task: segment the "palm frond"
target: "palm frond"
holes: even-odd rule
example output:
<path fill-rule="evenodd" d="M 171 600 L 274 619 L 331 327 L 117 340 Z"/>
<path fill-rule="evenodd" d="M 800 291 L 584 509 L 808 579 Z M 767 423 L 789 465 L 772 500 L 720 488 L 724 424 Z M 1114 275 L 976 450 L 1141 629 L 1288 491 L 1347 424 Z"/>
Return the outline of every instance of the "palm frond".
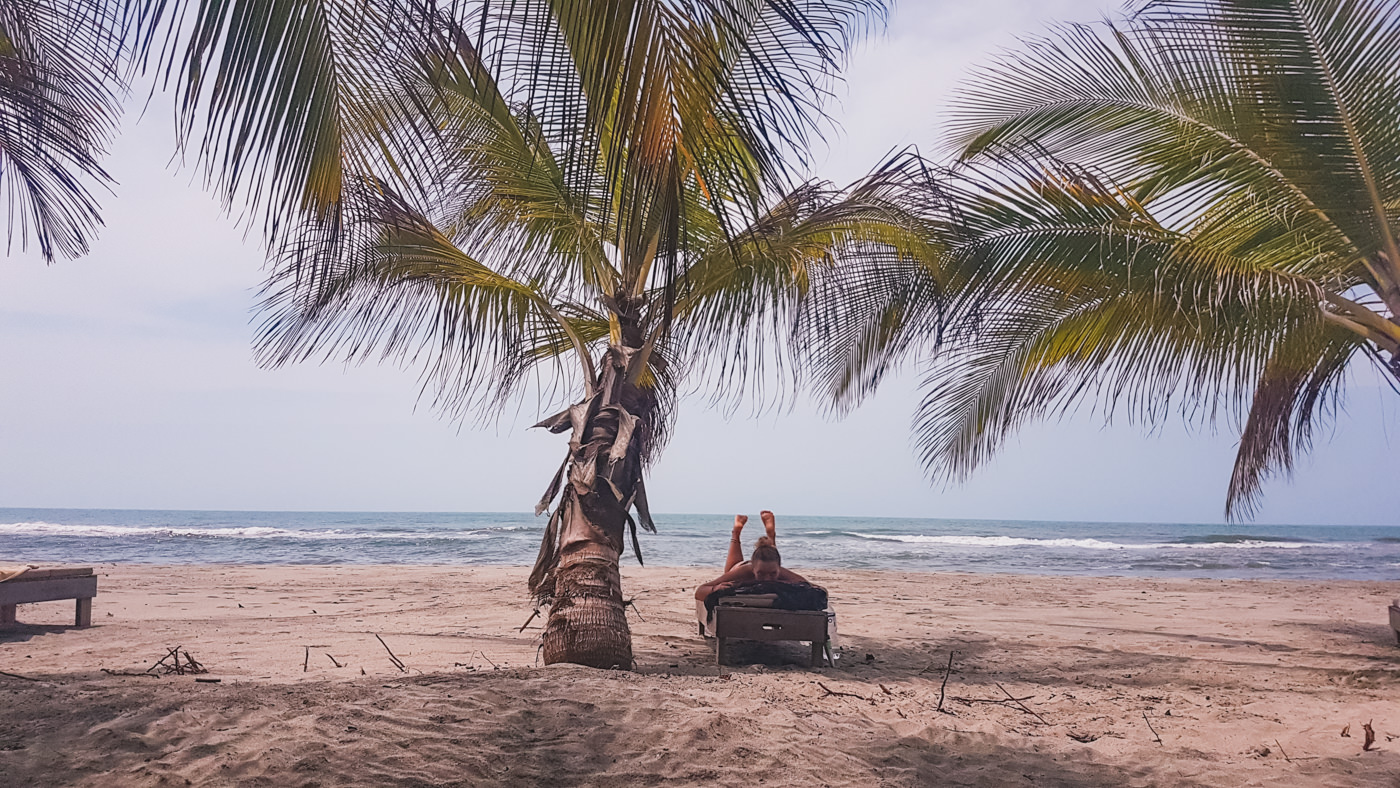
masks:
<path fill-rule="evenodd" d="M 343 357 L 351 362 L 383 357 L 421 366 L 435 403 L 451 414 L 462 415 L 475 404 L 496 404 L 517 391 L 528 373 L 542 363 L 556 362 L 606 335 L 606 319 L 578 304 L 556 306 L 546 291 L 504 275 L 465 254 L 413 207 L 381 183 L 367 183 L 349 192 L 347 206 L 355 221 L 335 231 L 334 240 L 302 234 L 320 252 L 334 245 L 336 268 L 322 280 L 308 286 L 297 263 L 298 250 L 290 249 L 268 283 L 263 309 L 266 314 L 258 340 L 260 362 L 274 366 L 317 357 Z M 574 366 L 560 366 L 557 372 L 572 376 Z"/>
<path fill-rule="evenodd" d="M 767 384 L 778 398 L 802 370 L 793 362 L 819 359 L 819 350 L 829 346 L 828 331 L 836 322 L 818 311 L 841 308 L 832 298 L 811 299 L 814 283 L 821 281 L 829 294 L 833 276 L 845 270 L 884 264 L 926 264 L 938 254 L 929 206 L 937 197 L 921 159 L 909 153 L 892 157 L 869 176 L 843 190 L 815 181 L 793 192 L 774 205 L 765 216 L 730 242 L 722 237 L 688 269 L 675 306 L 678 342 L 717 400 L 731 402 L 748 391 L 760 391 Z"/>
<path fill-rule="evenodd" d="M 1226 501 L 1226 516 L 1230 519 L 1250 517 L 1257 512 L 1263 483 L 1275 474 L 1291 475 L 1296 456 L 1309 450 L 1316 423 L 1332 417 L 1342 396 L 1346 368 L 1361 347 L 1354 336 L 1341 328 L 1318 326 L 1312 330 L 1295 332 L 1276 344 L 1256 387 L 1247 421 L 1244 426 Z"/>
<path fill-rule="evenodd" d="M 964 223 L 947 271 L 955 326 L 966 332 L 932 370 L 918 434 L 928 464 L 956 478 L 982 462 L 1012 428 L 1085 402 L 1156 424 L 1174 399 L 1188 417 L 1213 422 L 1223 412 L 1242 422 L 1243 435 L 1226 509 L 1231 518 L 1253 512 L 1263 479 L 1288 470 L 1314 424 L 1336 402 L 1343 368 L 1360 348 L 1374 354 L 1400 352 L 1400 271 L 1392 226 L 1400 157 L 1400 6 L 1390 0 L 1160 0 L 1138 4 L 1127 18 L 1100 26 L 1067 26 L 1001 57 L 965 87 L 951 131 L 966 165 L 953 180 Z"/>
<path fill-rule="evenodd" d="M 211 185 L 215 185 L 229 207 L 239 206 L 246 217 L 261 217 L 269 243 L 275 250 L 287 230 L 314 220 L 332 228 L 339 220 L 343 193 L 358 177 L 413 178 L 412 163 L 431 148 L 431 130 L 422 126 L 423 111 L 414 103 L 423 86 L 421 53 L 433 30 L 433 5 L 419 0 L 370 0 L 354 3 L 324 0 L 186 0 L 154 4 L 138 42 L 140 62 L 154 65 L 178 91 L 178 125 L 183 139 L 191 143 Z"/>
<path fill-rule="evenodd" d="M 108 188 L 113 181 L 100 164 L 116 128 L 125 87 L 123 80 L 123 28 L 127 18 L 122 4 L 83 0 L 5 0 L 0 3 L 0 189 L 7 209 L 9 244 L 25 247 L 32 239 L 47 262 L 59 256 L 76 257 L 86 253 L 95 230 L 101 223 L 95 191 Z"/>

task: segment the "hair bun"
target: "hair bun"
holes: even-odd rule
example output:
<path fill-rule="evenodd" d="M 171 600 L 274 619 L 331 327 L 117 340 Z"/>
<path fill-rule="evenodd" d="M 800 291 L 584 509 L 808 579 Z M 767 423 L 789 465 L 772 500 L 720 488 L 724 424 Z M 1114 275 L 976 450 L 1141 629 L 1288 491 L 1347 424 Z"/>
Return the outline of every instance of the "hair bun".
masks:
<path fill-rule="evenodd" d="M 775 541 L 769 536 L 765 535 L 758 539 L 755 544 L 755 548 L 771 547 L 775 547 Z"/>

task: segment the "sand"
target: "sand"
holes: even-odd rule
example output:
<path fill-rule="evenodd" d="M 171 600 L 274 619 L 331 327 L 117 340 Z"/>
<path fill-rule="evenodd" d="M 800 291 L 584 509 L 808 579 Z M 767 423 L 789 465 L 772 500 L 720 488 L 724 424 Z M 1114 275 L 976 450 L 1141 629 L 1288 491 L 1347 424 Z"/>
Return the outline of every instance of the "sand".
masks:
<path fill-rule="evenodd" d="M 519 632 L 530 612 L 522 568 L 102 566 L 92 629 L 73 629 L 71 602 L 20 606 L 21 628 L 1 634 L 0 674 L 0 782 L 6 786 L 713 785 L 817 786 L 1016 785 L 1400 786 L 1400 653 L 1384 614 L 1394 583 L 1176 580 L 817 571 L 809 573 L 831 590 L 844 648 L 838 668 L 808 670 L 803 647 L 745 647 L 738 667 L 716 668 L 713 643 L 696 636 L 691 589 L 714 571 L 654 567 L 624 571 L 625 593 L 635 599 L 633 672 L 535 665 L 539 620 Z M 195 656 L 220 683 L 197 683 L 192 676 L 141 677 L 103 673 L 141 672 L 175 645 Z M 1363 723 L 1377 733 L 1373 751 L 1363 751 Z M 398 671 L 376 633 L 409 670 Z"/>

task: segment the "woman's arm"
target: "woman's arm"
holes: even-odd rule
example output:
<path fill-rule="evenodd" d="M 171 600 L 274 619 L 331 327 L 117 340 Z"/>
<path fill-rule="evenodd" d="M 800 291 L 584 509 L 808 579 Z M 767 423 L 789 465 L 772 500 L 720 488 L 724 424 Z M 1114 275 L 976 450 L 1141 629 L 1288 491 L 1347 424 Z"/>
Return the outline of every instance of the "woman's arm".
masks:
<path fill-rule="evenodd" d="M 784 568 L 779 568 L 779 581 L 789 583 L 800 583 L 807 584 L 809 581 L 796 573 Z"/>
<path fill-rule="evenodd" d="M 753 574 L 749 562 L 743 562 L 708 583 L 703 584 L 696 589 L 695 598 L 702 601 L 720 586 L 728 584 L 732 585 L 753 580 Z"/>

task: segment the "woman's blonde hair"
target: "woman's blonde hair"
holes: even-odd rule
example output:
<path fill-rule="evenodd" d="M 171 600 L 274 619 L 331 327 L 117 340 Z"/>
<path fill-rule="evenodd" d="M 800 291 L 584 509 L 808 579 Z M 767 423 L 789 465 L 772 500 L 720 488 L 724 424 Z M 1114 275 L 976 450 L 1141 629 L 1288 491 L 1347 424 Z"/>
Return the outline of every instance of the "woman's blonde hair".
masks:
<path fill-rule="evenodd" d="M 765 535 L 759 538 L 755 544 L 750 561 L 760 561 L 781 563 L 780 553 L 776 547 L 774 540 L 770 537 Z"/>

